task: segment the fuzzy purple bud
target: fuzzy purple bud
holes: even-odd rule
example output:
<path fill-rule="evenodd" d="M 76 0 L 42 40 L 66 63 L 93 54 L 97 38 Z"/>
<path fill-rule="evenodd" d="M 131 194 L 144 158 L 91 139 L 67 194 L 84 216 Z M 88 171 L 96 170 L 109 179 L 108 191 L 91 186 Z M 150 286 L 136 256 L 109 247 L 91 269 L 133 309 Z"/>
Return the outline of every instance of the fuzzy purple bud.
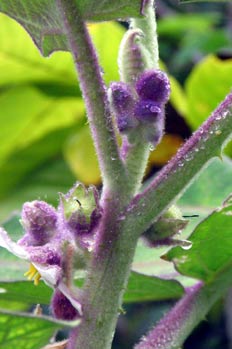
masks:
<path fill-rule="evenodd" d="M 135 111 L 134 112 L 137 119 L 143 122 L 150 122 L 162 119 L 163 117 L 163 108 L 160 107 L 160 105 L 152 101 L 146 100 L 141 100 L 136 103 Z"/>
<path fill-rule="evenodd" d="M 163 71 L 159 70 L 148 70 L 150 71 L 146 71 L 140 75 L 139 79 L 138 79 L 135 87 L 137 92 L 141 99 L 147 100 L 151 100 L 155 102 L 164 104 L 168 101 L 170 93 L 170 84 L 169 80 L 167 76 Z"/>
<path fill-rule="evenodd" d="M 126 83 L 120 82 L 113 82 L 110 87 L 110 94 L 111 106 L 116 118 L 119 131 L 123 133 L 137 126 L 137 122 L 133 115 L 133 113 L 135 102 L 132 89 Z"/>
<path fill-rule="evenodd" d="M 69 321 L 74 320 L 80 317 L 80 315 L 76 308 L 75 308 L 63 293 L 61 293 L 57 288 L 54 293 L 51 303 L 51 310 L 54 317 L 61 320 L 65 320 Z"/>
<path fill-rule="evenodd" d="M 37 201 L 27 202 L 23 205 L 21 223 L 24 228 L 26 232 L 25 238 L 25 243 L 27 242 L 31 245 L 43 245 L 49 242 L 55 232 L 57 219 L 57 214 L 54 208 L 45 202 L 35 200 Z"/>
<path fill-rule="evenodd" d="M 129 85 L 123 82 L 114 82 L 110 84 L 111 93 L 111 97 L 112 105 L 114 109 L 117 113 L 122 113 L 126 111 L 130 111 L 133 107 L 134 103 L 134 98 L 132 90 Z"/>

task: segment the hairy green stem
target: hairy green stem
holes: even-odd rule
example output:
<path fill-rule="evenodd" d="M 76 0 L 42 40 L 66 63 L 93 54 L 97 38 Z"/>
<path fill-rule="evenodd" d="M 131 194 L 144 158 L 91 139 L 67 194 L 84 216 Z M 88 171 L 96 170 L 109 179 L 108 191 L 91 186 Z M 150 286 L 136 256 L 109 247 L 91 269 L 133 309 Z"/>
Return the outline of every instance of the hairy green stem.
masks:
<path fill-rule="evenodd" d="M 213 113 L 209 119 L 200 127 L 178 152 L 176 156 L 165 166 L 146 189 L 135 197 L 124 214 L 128 216 L 125 222 L 129 235 L 139 235 L 147 229 L 172 203 L 183 191 L 186 187 L 205 165 L 214 157 L 221 157 L 221 151 L 224 144 L 230 137 L 232 133 L 232 92 L 226 98 Z"/>
<path fill-rule="evenodd" d="M 83 308 L 83 315 L 81 324 L 77 329 L 72 332 L 71 341 L 77 346 L 70 346 L 69 349 L 79 348 L 94 349 L 110 349 L 115 328 L 122 301 L 122 297 L 125 290 L 135 249 L 137 242 L 137 238 L 128 239 L 124 231 L 120 230 L 120 222 L 126 218 L 121 215 L 123 198 L 118 194 L 109 192 L 105 194 L 103 203 L 104 209 L 104 216 L 98 234 L 95 248 L 84 287 L 81 301 Z"/>
<path fill-rule="evenodd" d="M 74 0 L 56 0 L 59 8 L 70 50 L 73 56 L 79 79 L 81 88 L 87 109 L 87 113 L 94 142 L 99 161 L 104 184 L 106 184 L 110 187 L 117 184 L 119 188 L 124 184 L 125 178 L 125 172 L 123 164 L 120 157 L 109 107 L 106 87 L 103 81 L 101 71 L 95 51 L 89 34 L 79 11 L 77 2 Z"/>
<path fill-rule="evenodd" d="M 146 336 L 144 336 L 140 343 L 136 345 L 134 349 L 179 349 L 183 344 L 185 340 L 188 336 L 199 323 L 199 322 L 203 320 L 210 309 L 215 302 L 223 293 L 221 292 L 212 292 L 210 288 L 199 283 L 195 286 L 187 290 L 186 294 L 161 320 Z"/>

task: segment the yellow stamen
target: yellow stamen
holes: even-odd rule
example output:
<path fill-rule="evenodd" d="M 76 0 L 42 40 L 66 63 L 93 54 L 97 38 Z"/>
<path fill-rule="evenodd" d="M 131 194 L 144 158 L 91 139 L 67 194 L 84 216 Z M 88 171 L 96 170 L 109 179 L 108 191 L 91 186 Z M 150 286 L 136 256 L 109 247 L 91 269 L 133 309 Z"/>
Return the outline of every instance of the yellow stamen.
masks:
<path fill-rule="evenodd" d="M 30 280 L 30 281 L 34 279 L 34 285 L 37 286 L 38 286 L 40 278 L 41 278 L 41 275 L 40 274 L 33 264 L 30 264 L 29 269 L 24 275 L 25 276 Z"/>

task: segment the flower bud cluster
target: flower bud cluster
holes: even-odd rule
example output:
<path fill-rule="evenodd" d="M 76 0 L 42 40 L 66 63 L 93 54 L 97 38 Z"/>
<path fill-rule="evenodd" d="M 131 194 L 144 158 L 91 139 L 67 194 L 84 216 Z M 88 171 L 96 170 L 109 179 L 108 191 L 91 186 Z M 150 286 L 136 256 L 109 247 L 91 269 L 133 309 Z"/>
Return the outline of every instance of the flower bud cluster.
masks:
<path fill-rule="evenodd" d="M 132 131 L 136 129 L 141 131 L 142 138 L 147 141 L 155 145 L 158 143 L 162 136 L 164 127 L 164 107 L 168 100 L 170 93 L 170 84 L 167 75 L 160 70 L 149 70 L 142 73 L 137 80 L 133 88 L 129 85 L 123 82 L 115 82 L 111 84 L 110 91 L 110 99 L 113 112 L 116 118 L 118 129 L 123 134 L 127 134 L 133 143 L 132 135 Z"/>
<path fill-rule="evenodd" d="M 54 293 L 51 304 L 51 310 L 54 316 L 59 319 L 70 320 L 79 318 L 82 314 L 82 306 L 78 298 L 78 290 L 72 285 L 73 266 L 82 269 L 86 266 L 90 254 L 94 248 L 95 236 L 96 231 L 99 225 L 102 214 L 102 209 L 100 205 L 98 193 L 95 187 L 85 188 L 81 183 L 77 183 L 66 195 L 60 194 L 60 202 L 57 210 L 46 202 L 37 200 L 30 202 L 26 202 L 23 206 L 21 217 L 21 223 L 24 229 L 25 233 L 22 238 L 15 243 L 9 236 L 5 230 L 0 227 L 0 247 L 4 247 L 15 255 L 26 260 L 30 263 L 29 271 L 24 274 L 30 280 L 34 280 L 34 284 L 38 285 L 41 278 L 54 289 Z"/>

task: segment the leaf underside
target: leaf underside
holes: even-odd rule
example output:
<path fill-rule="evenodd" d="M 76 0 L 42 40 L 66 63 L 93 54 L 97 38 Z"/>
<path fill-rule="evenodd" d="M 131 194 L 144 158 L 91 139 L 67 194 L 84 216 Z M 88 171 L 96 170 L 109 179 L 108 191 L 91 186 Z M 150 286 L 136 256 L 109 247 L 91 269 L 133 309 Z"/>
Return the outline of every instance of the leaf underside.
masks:
<path fill-rule="evenodd" d="M 0 11 L 11 17 L 21 24 L 31 36 L 35 44 L 44 56 L 47 56 L 57 50 L 68 50 L 68 48 L 62 25 L 61 17 L 55 0 L 38 0 L 34 1 L 28 0 L 0 0 Z M 119 19 L 123 18 L 136 17 L 140 16 L 140 12 L 141 0 L 135 0 L 132 2 L 129 0 L 119 0 L 115 1 L 107 0 L 96 1 L 92 0 L 76 0 L 76 6 L 78 6 L 78 11 L 81 12 L 83 19 L 87 21 L 102 21 Z"/>

